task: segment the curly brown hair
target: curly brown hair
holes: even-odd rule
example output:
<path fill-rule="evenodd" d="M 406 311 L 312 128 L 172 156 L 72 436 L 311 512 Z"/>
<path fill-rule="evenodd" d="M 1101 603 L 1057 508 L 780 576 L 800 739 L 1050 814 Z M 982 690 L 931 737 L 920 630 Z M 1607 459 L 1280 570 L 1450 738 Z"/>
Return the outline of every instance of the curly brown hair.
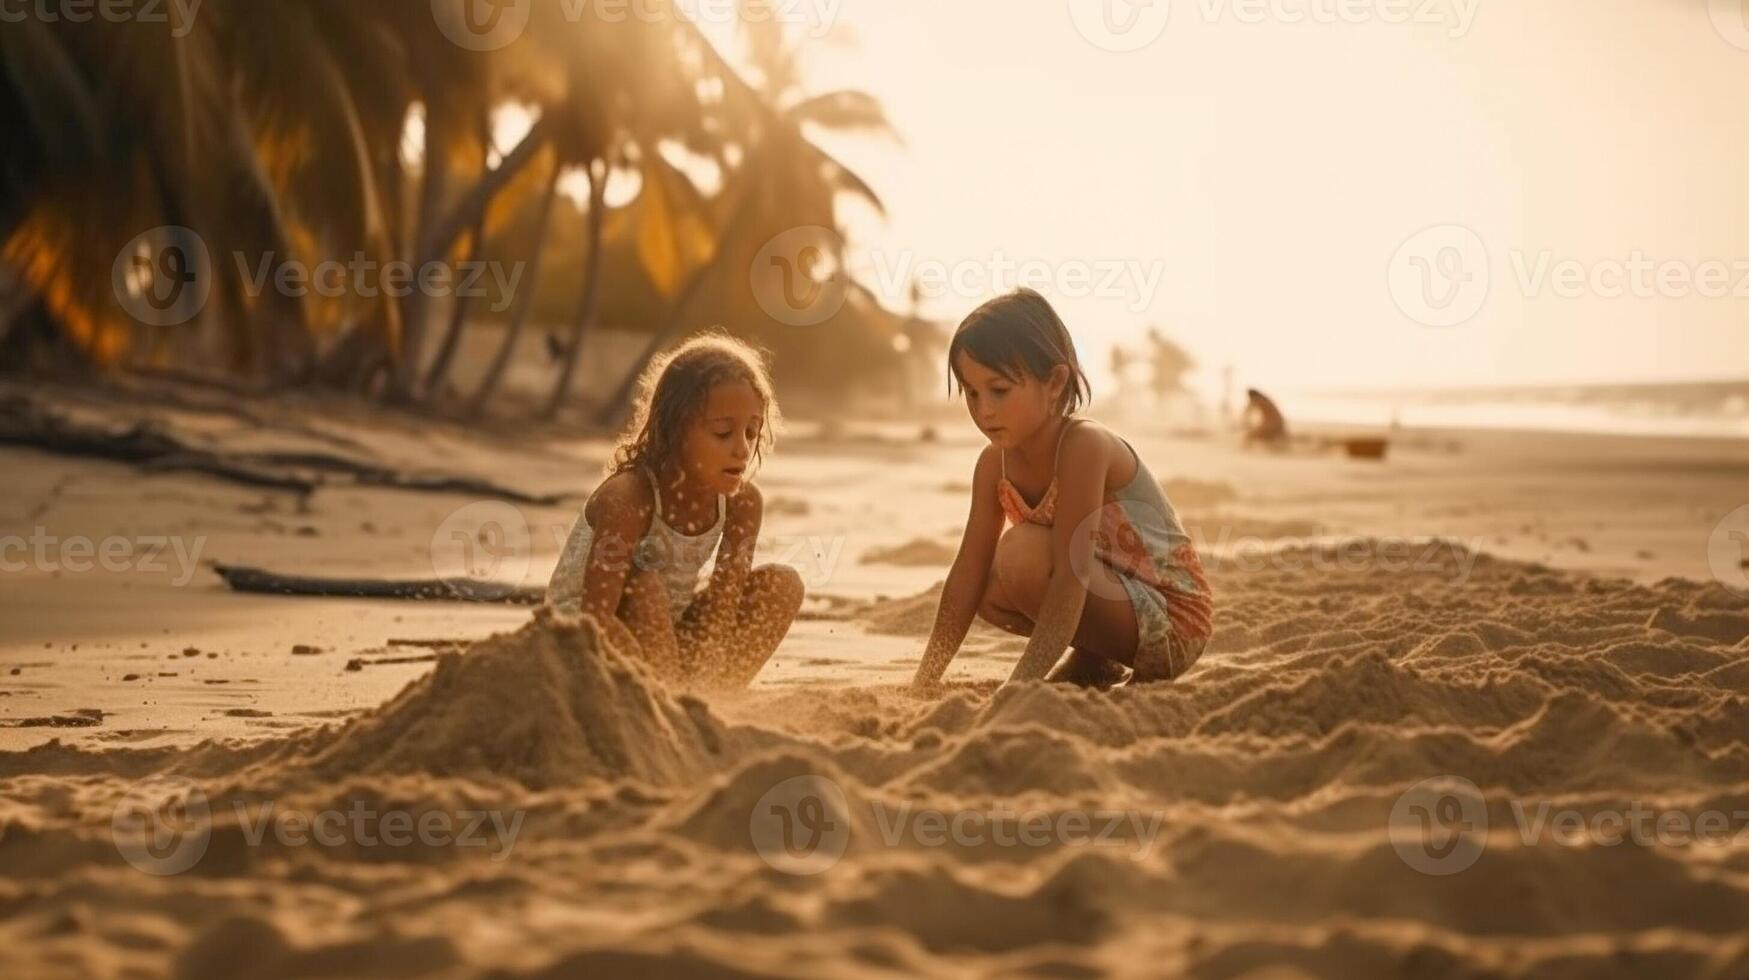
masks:
<path fill-rule="evenodd" d="M 642 466 L 659 472 L 678 457 L 687 427 L 698 419 L 712 388 L 719 383 L 740 380 L 749 384 L 764 404 L 760 436 L 754 447 L 753 469 L 762 462 L 765 452 L 775 446 L 775 429 L 781 420 L 764 352 L 739 339 L 717 330 L 696 336 L 650 362 L 641 379 L 633 419 L 615 446 L 607 471 L 609 476 Z"/>

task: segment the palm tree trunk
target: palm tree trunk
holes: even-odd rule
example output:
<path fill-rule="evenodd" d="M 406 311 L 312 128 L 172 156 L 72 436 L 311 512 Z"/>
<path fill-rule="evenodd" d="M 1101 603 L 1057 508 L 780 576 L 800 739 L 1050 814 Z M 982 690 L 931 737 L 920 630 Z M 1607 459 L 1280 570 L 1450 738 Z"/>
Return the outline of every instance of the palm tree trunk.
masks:
<path fill-rule="evenodd" d="M 416 243 L 416 255 L 436 255 L 445 253 L 464 229 L 474 224 L 495 195 L 505 187 L 521 170 L 535 159 L 548 142 L 549 123 L 543 119 L 536 122 L 518 146 L 505 156 L 497 168 L 489 172 L 447 212 L 446 216 L 432 227 L 423 242 Z"/>
<path fill-rule="evenodd" d="M 756 212 L 757 194 L 751 185 L 738 203 L 733 217 L 718 240 L 717 257 L 696 269 L 679 295 L 666 323 L 653 333 L 641 354 L 628 368 L 612 396 L 602 406 L 597 416 L 598 423 L 604 426 L 615 426 L 621 421 L 630 405 L 632 393 L 648 363 L 691 323 L 691 309 L 702 289 L 730 251 L 730 245 L 742 231 L 742 227 Z"/>
<path fill-rule="evenodd" d="M 593 162 L 588 169 L 590 194 L 586 236 L 589 252 L 584 278 L 583 292 L 573 324 L 564 363 L 549 400 L 542 413 L 544 420 L 555 417 L 568 394 L 580 356 L 587 329 L 594 321 L 598 307 L 603 244 L 602 239 L 605 188 L 608 176 L 608 168 L 603 160 L 600 175 L 596 174 Z"/>
<path fill-rule="evenodd" d="M 0 261 L 0 349 L 4 349 L 15 323 L 21 322 L 22 316 L 35 300 L 34 292 L 22 276 L 18 276 L 10 264 Z"/>
<path fill-rule="evenodd" d="M 470 416 L 479 415 L 500 384 L 533 306 L 538 288 L 546 235 L 556 198 L 559 179 L 563 171 L 562 163 L 556 158 L 540 206 L 539 216 L 530 251 L 530 270 L 521 296 L 517 297 L 516 309 L 493 361 L 468 405 L 467 411 Z"/>
<path fill-rule="evenodd" d="M 431 228 L 438 222 L 449 174 L 445 129 L 447 124 L 428 94 L 424 101 L 425 118 L 420 199 L 413 242 L 424 243 Z M 428 301 L 422 289 L 414 288 L 402 299 L 403 348 L 396 366 L 395 387 L 398 393 L 410 396 L 422 365 Z M 448 254 L 447 243 L 441 250 L 410 256 L 415 275 L 428 264 L 440 260 Z"/>
<path fill-rule="evenodd" d="M 433 362 L 424 380 L 423 390 L 427 400 L 439 393 L 446 382 L 466 324 L 471 298 L 458 292 L 452 305 L 450 321 Z M 472 230 L 467 261 L 471 264 L 482 261 L 485 253 L 486 209 L 482 207 L 478 212 Z M 490 156 L 493 148 L 489 111 L 482 113 L 479 121 L 481 145 L 482 175 L 490 173 Z"/>

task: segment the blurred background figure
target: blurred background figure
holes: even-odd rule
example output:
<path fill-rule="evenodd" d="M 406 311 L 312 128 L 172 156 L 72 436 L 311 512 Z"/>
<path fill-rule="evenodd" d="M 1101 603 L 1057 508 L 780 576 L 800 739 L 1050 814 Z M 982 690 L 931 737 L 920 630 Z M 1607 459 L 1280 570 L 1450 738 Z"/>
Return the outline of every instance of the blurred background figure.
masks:
<path fill-rule="evenodd" d="M 1288 439 L 1287 427 L 1284 416 L 1272 399 L 1256 389 L 1247 389 L 1248 403 L 1244 414 L 1245 444 L 1250 447 L 1259 445 L 1274 448 L 1284 447 Z"/>
<path fill-rule="evenodd" d="M 1165 336 L 1158 327 L 1150 327 L 1147 338 L 1154 409 L 1164 419 L 1180 423 L 1205 421 L 1205 408 L 1186 386 L 1186 377 L 1195 367 L 1195 361 L 1183 347 Z"/>

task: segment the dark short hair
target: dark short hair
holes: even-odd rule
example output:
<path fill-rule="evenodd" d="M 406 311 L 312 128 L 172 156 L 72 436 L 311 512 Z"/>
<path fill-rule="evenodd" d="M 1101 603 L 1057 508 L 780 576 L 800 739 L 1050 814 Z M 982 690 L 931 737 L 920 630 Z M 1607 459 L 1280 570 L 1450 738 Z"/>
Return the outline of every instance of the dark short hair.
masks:
<path fill-rule="evenodd" d="M 958 327 L 948 347 L 949 393 L 957 380 L 962 391 L 966 385 L 955 361 L 962 351 L 973 360 L 1015 381 L 1022 372 L 1042 383 L 1056 366 L 1067 366 L 1071 376 L 1058 407 L 1060 414 L 1072 414 L 1091 399 L 1090 387 L 1065 324 L 1044 297 L 1034 290 L 1022 288 L 985 302 L 965 318 Z"/>

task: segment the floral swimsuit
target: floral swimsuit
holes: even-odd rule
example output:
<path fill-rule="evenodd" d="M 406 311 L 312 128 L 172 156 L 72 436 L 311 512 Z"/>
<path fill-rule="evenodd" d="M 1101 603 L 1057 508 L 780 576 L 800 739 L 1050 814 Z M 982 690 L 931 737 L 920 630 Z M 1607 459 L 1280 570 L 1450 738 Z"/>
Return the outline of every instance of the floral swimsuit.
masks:
<path fill-rule="evenodd" d="M 1117 573 L 1131 601 L 1139 625 L 1135 665 L 1138 681 L 1170 680 L 1182 675 L 1200 656 L 1212 632 L 1213 600 L 1197 551 L 1169 501 L 1143 461 L 1125 441 L 1137 463 L 1136 475 L 1123 487 L 1107 496 L 1093 539 L 1095 557 Z M 1027 522 L 1049 527 L 1054 523 L 1058 489 L 1055 476 L 1037 505 L 1029 505 L 1007 477 L 1005 452 L 1002 478 L 998 486 L 999 500 L 1008 521 L 1016 525 Z M 1078 419 L 1070 419 L 1063 428 L 1064 435 Z"/>

